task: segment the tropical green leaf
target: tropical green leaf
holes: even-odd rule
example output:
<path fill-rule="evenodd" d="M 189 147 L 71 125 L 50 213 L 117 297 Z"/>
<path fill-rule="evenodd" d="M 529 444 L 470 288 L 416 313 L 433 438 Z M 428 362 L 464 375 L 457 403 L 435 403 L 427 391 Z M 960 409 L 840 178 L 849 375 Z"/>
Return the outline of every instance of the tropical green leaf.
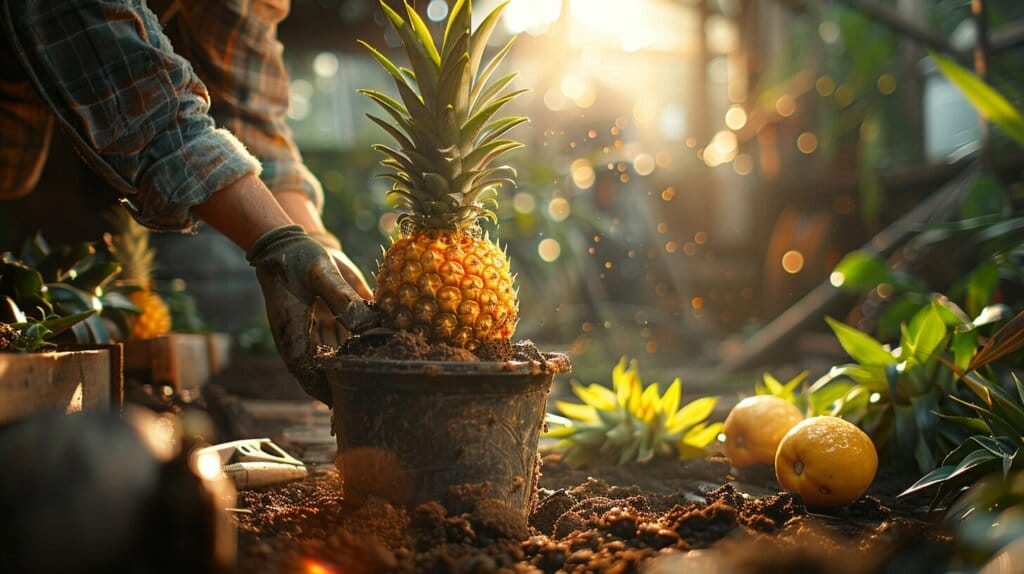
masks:
<path fill-rule="evenodd" d="M 830 317 L 826 317 L 826 321 L 832 329 L 845 351 L 855 360 L 863 365 L 876 366 L 882 366 L 896 363 L 896 360 L 890 352 L 884 348 L 882 344 L 869 335 L 844 324 Z"/>
<path fill-rule="evenodd" d="M 471 1 L 467 0 L 457 0 L 452 8 L 445 29 L 443 38 L 441 56 L 442 62 L 447 59 L 449 55 L 455 51 L 454 46 L 457 41 L 465 34 L 471 34 Z"/>
<path fill-rule="evenodd" d="M 1024 118 L 1018 110 L 1002 95 L 975 74 L 951 60 L 931 50 L 930 55 L 935 61 L 940 71 L 957 87 L 972 104 L 980 114 L 1001 128 L 1020 145 L 1024 145 Z"/>
<path fill-rule="evenodd" d="M 487 77 L 483 75 L 478 76 L 478 71 L 486 48 L 491 35 L 499 20 L 502 13 L 507 6 L 509 2 L 505 1 L 497 6 L 491 13 L 487 15 L 477 28 L 473 35 L 471 43 L 472 49 L 470 63 L 470 70 L 473 77 L 478 77 L 477 82 L 481 83 L 486 82 Z M 511 45 L 511 39 L 507 46 Z"/>
<path fill-rule="evenodd" d="M 914 317 L 909 325 L 903 330 L 904 336 L 901 340 L 901 346 L 904 356 L 908 355 L 916 360 L 918 364 L 924 364 L 928 362 L 933 354 L 939 349 L 946 336 L 946 327 L 936 308 L 938 304 L 934 303 L 925 308 Z"/>
<path fill-rule="evenodd" d="M 510 50 L 512 45 L 515 41 L 517 37 L 512 37 L 499 52 L 498 51 L 485 68 L 476 78 L 470 99 L 471 105 L 470 110 L 475 112 L 481 105 L 486 105 L 486 101 L 480 97 L 490 77 Z M 473 69 L 473 62 L 471 59 L 471 69 Z"/>
<path fill-rule="evenodd" d="M 896 284 L 896 278 L 886 263 L 882 260 L 876 254 L 861 250 L 857 250 L 847 254 L 834 269 L 833 283 L 845 290 L 856 292 L 860 292 L 876 288 L 879 284 Z"/>

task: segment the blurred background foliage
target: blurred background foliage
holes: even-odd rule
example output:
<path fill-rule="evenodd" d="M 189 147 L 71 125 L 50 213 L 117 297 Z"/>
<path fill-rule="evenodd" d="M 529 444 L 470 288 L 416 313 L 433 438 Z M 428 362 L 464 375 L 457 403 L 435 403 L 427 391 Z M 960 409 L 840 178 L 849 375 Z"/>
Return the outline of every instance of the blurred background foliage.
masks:
<path fill-rule="evenodd" d="M 598 0 L 512 0 L 495 43 L 521 35 L 505 66 L 521 72 L 516 86 L 533 90 L 513 112 L 530 116 L 532 123 L 514 134 L 528 145 L 511 158 L 520 175 L 518 189 L 503 192 L 496 234 L 509 248 L 521 287 L 522 322 L 518 334 L 573 353 L 580 375 L 606 372 L 608 357 L 637 356 L 656 369 L 715 362 L 727 350 L 825 280 L 845 253 L 862 245 L 958 172 L 957 158 L 977 152 L 984 136 L 974 110 L 938 71 L 923 47 L 858 9 L 863 4 L 881 5 L 968 56 L 977 36 L 968 0 L 861 2 L 777 0 L 645 0 L 627 3 Z M 314 13 L 346 15 L 363 24 L 330 45 L 291 42 L 289 21 L 281 29 L 293 82 L 292 123 L 306 159 L 328 192 L 325 219 L 360 266 L 371 270 L 394 228 L 370 145 L 386 136 L 362 117 L 371 106 L 353 94 L 356 87 L 392 88 L 354 41 L 356 37 L 386 33 L 380 18 L 344 0 L 295 1 L 292 20 Z M 1020 103 L 1021 49 L 1012 43 L 989 57 L 990 82 L 1013 102 Z M 1020 28 L 1024 6 L 1012 1 L 988 1 L 989 34 Z M 435 28 L 448 10 L 444 0 L 434 0 L 417 5 Z M 1016 178 L 993 167 L 989 177 L 1016 199 Z M 997 153 L 1017 151 L 1000 131 L 992 130 L 990 146 Z M 492 2 L 477 0 L 477 13 L 484 13 Z M 396 49 L 397 39 L 383 36 Z"/>
<path fill-rule="evenodd" d="M 517 336 L 536 340 L 544 349 L 571 351 L 580 379 L 603 380 L 614 357 L 638 357 L 655 379 L 669 379 L 683 366 L 708 371 L 743 352 L 747 341 L 814 289 L 826 284 L 843 255 L 869 244 L 874 236 L 965 171 L 965 158 L 984 156 L 983 172 L 1011 215 L 1020 211 L 1020 150 L 1001 130 L 982 126 L 974 109 L 929 59 L 925 44 L 947 50 L 969 68 L 979 31 L 967 0 L 511 0 L 494 41 L 501 45 L 514 33 L 520 36 L 504 67 L 521 72 L 514 87 L 532 89 L 509 113 L 528 115 L 532 122 L 511 134 L 528 145 L 508 157 L 519 173 L 519 186 L 501 193 L 498 225 L 490 230 L 508 247 L 519 280 L 522 317 Z M 290 14 L 278 31 L 293 84 L 289 119 L 305 159 L 326 189 L 325 221 L 361 268 L 370 272 L 395 229 L 372 145 L 387 136 L 363 116 L 373 105 L 354 91 L 362 87 L 392 92 L 393 85 L 355 42 L 360 38 L 391 47 L 388 55 L 402 61 L 397 38 L 391 37 L 373 0 L 293 0 Z M 160 237 L 159 280 L 184 279 L 208 328 L 251 332 L 262 324 L 262 305 L 245 260 L 217 239 Z M 0 207 L 0 249 L 40 229 L 56 241 L 100 237 L 80 215 L 97 208 L 96 177 L 58 167 L 78 162 L 56 139 L 43 184 L 89 197 L 70 199 L 40 193 Z M 983 35 L 988 38 L 987 81 L 1019 109 L 1024 103 L 1024 4 L 1016 0 L 986 0 Z M 826 353 L 832 365 L 839 347 L 821 318 L 745 367 L 802 363 L 784 377 L 815 366 L 807 358 Z M 436 33 L 450 6 L 446 0 L 416 0 L 415 5 Z M 948 260 L 941 274 L 968 274 L 975 264 Z M 497 0 L 475 0 L 475 14 L 485 14 Z M 210 253 L 209 265 L 187 254 Z"/>

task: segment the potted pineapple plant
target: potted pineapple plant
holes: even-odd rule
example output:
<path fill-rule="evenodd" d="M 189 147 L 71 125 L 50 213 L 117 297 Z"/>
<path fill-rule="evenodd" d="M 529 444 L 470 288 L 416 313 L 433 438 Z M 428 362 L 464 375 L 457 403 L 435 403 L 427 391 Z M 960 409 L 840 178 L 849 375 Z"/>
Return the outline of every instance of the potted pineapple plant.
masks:
<path fill-rule="evenodd" d="M 121 346 L 111 343 L 106 329 L 99 316 L 107 303 L 113 308 L 119 304 L 117 298 L 105 293 L 104 288 L 119 271 L 118 265 L 98 260 L 93 245 L 85 243 L 51 247 L 41 236 L 37 235 L 25 241 L 19 258 L 12 253 L 0 253 L 0 424 L 45 411 L 57 410 L 69 414 L 84 411 L 103 411 L 120 408 L 123 388 Z"/>
<path fill-rule="evenodd" d="M 360 90 L 382 108 L 391 120 L 368 116 L 397 142 L 397 147 L 374 145 L 383 156 L 384 176 L 393 182 L 388 196 L 399 211 L 399 235 L 386 250 L 375 275 L 375 300 L 382 330 L 421 337 L 426 344 L 438 344 L 471 352 L 510 350 L 518 316 L 517 290 L 507 254 L 479 227 L 482 219 L 494 219 L 495 195 L 504 184 L 514 184 L 515 171 L 507 165 L 494 165 L 498 157 L 523 145 L 503 136 L 528 120 L 522 117 L 494 118 L 499 110 L 523 91 L 505 91 L 517 74 L 494 75 L 511 46 L 511 41 L 484 62 L 487 43 L 505 5 L 487 15 L 475 31 L 471 29 L 471 0 L 458 0 L 452 8 L 441 43 L 436 45 L 424 21 L 407 4 L 404 17 L 382 2 L 382 10 L 404 44 L 411 68 L 400 68 L 373 46 L 361 42 L 396 83 L 400 100 L 373 90 Z M 437 499 L 455 511 L 483 498 L 497 500 L 525 515 L 535 498 L 538 438 L 542 427 L 548 390 L 554 374 L 570 370 L 566 356 L 534 354 L 534 360 L 442 361 L 377 359 L 342 354 L 324 365 L 334 408 L 333 422 L 338 444 L 337 462 L 347 497 L 373 494 L 409 504 Z"/>
<path fill-rule="evenodd" d="M 229 335 L 218 333 L 185 333 L 173 332 L 172 312 L 166 300 L 154 287 L 152 276 L 155 253 L 149 243 L 149 230 L 134 221 L 124 209 L 118 209 L 110 218 L 116 229 L 108 242 L 110 251 L 122 270 L 117 283 L 118 288 L 134 306 L 133 312 L 121 314 L 119 322 L 124 340 L 126 373 L 148 383 L 165 386 L 186 401 L 196 398 L 207 381 L 228 364 L 230 341 Z"/>

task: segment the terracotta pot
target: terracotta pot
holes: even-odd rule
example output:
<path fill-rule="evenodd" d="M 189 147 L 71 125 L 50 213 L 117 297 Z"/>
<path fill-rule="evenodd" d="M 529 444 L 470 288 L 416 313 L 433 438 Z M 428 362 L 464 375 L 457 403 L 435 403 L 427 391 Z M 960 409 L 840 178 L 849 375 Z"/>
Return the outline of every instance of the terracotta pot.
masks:
<path fill-rule="evenodd" d="M 325 366 L 333 401 L 332 425 L 338 445 L 337 463 L 345 496 L 356 501 L 374 495 L 400 505 L 412 506 L 429 501 L 439 501 L 452 513 L 468 511 L 481 499 L 497 500 L 526 516 L 535 501 L 539 463 L 537 446 L 544 419 L 547 397 L 554 375 L 572 369 L 565 355 L 547 354 L 544 362 L 455 362 L 336 359 Z"/>

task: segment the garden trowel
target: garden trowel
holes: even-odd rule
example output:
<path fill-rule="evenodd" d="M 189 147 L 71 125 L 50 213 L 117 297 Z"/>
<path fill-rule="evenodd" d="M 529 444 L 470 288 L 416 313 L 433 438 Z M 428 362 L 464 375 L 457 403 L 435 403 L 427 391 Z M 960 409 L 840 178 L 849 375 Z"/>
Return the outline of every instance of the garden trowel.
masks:
<path fill-rule="evenodd" d="M 222 471 L 233 481 L 239 490 L 259 488 L 305 478 L 307 474 L 307 470 L 303 462 L 293 457 L 267 437 L 258 439 L 245 439 L 223 443 L 204 448 L 199 454 L 214 453 L 220 458 Z"/>

